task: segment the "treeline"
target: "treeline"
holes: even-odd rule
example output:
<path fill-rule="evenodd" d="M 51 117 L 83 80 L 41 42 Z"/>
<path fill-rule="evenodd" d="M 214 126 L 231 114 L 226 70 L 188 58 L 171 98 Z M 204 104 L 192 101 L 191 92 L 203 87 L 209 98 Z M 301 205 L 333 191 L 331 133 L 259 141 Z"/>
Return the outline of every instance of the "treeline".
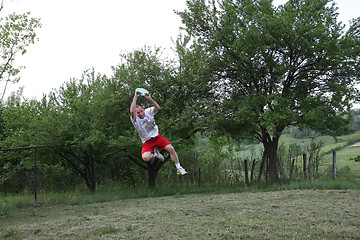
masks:
<path fill-rule="evenodd" d="M 315 138 L 322 135 L 321 133 L 311 129 L 307 128 L 300 129 L 299 127 L 288 127 L 290 128 L 286 128 L 283 133 L 285 134 L 289 134 L 293 137 L 298 139 Z M 360 109 L 355 109 L 351 110 L 353 117 L 353 119 L 351 123 L 350 124 L 350 130 L 353 132 L 360 131 Z M 342 135 L 348 134 L 344 132 L 344 134 Z"/>
<path fill-rule="evenodd" d="M 154 185 L 156 176 L 163 162 L 158 162 L 146 164 L 141 160 L 141 143 L 130 121 L 129 114 L 129 107 L 136 87 L 146 87 L 161 105 L 162 109 L 157 116 L 157 123 L 164 129 L 162 133 L 169 138 L 178 149 L 192 147 L 197 129 L 192 120 L 193 114 L 190 107 L 187 107 L 189 97 L 184 92 L 182 88 L 184 81 L 179 81 L 172 65 L 165 61 L 160 61 L 159 49 L 146 49 L 132 52 L 122 56 L 123 62 L 114 68 L 114 75 L 109 78 L 92 70 L 85 71 L 80 79 L 73 79 L 45 96 L 40 101 L 21 98 L 21 92 L 12 95 L 1 108 L 2 138 L 1 149 L 29 146 L 46 145 L 46 148 L 38 149 L 38 167 L 40 175 L 40 186 L 47 189 L 62 189 L 77 185 L 83 181 L 92 192 L 96 189 L 96 185 L 109 179 L 123 185 L 136 184 L 144 182 Z M 32 188 L 34 159 L 32 151 L 13 151 L 0 153 L 0 190 L 6 192 L 15 192 L 22 191 L 25 187 Z"/>
<path fill-rule="evenodd" d="M 46 147 L 37 149 L 37 165 L 39 189 L 55 191 L 68 190 L 85 184 L 91 191 L 95 191 L 97 185 L 113 182 L 123 186 L 132 186 L 140 184 L 147 184 L 154 186 L 155 182 L 184 181 L 196 184 L 227 183 L 245 184 L 244 159 L 252 163 L 250 182 L 256 182 L 259 172 L 261 157 L 261 150 L 251 158 L 242 159 L 236 156 L 236 148 L 241 144 L 234 144 L 230 137 L 201 134 L 208 125 L 200 119 L 194 119 L 199 113 L 196 103 L 192 103 L 201 90 L 187 87 L 184 79 L 179 80 L 179 74 L 171 64 L 161 58 L 159 49 L 146 48 L 122 55 L 122 63 L 113 68 L 114 72 L 112 78 L 97 73 L 92 69 L 87 71 L 78 79 L 73 79 L 46 95 L 40 100 L 23 99 L 21 91 L 14 93 L 1 108 L 1 149 L 31 146 L 46 145 Z M 174 167 L 166 154 L 166 162 L 161 162 L 156 159 L 148 164 L 141 160 L 141 143 L 129 119 L 129 107 L 136 87 L 145 85 L 161 106 L 161 111 L 157 115 L 157 122 L 164 136 L 168 137 L 179 152 L 182 164 L 189 170 L 188 176 L 182 180 L 176 175 Z M 34 156 L 33 149 L 0 152 L 0 192 L 13 193 L 25 191 L 34 189 Z M 292 150 L 291 157 L 298 157 L 302 153 Z M 224 152 L 224 146 L 231 146 L 232 150 L 228 148 Z M 146 84 L 142 79 L 147 79 Z M 144 99 L 139 99 L 145 103 Z"/>
<path fill-rule="evenodd" d="M 93 192 L 97 185 L 110 180 L 124 185 L 147 184 L 154 186 L 157 181 L 170 181 L 177 178 L 169 164 L 169 156 L 164 163 L 157 160 L 145 163 L 140 156 L 141 144 L 129 119 L 129 106 L 136 87 L 147 88 L 162 109 L 155 117 L 163 135 L 171 141 L 181 155 L 181 162 L 189 172 L 188 177 L 189 182 L 211 183 L 220 181 L 233 182 L 266 182 L 271 184 L 294 176 L 297 154 L 284 158 L 279 140 L 284 131 L 313 130 L 303 135 L 315 133 L 337 136 L 351 132 L 354 122 L 359 117 L 350 108 L 358 101 L 359 91 L 356 86 L 360 78 L 360 18 L 354 19 L 345 32 L 345 26 L 337 21 L 337 7 L 329 0 L 289 1 L 283 5 L 273 6 L 270 1 L 211 1 L 193 0 L 187 2 L 187 9 L 177 13 L 185 26 L 174 44 L 175 60 L 161 57 L 161 48 L 145 48 L 121 55 L 120 63 L 113 67 L 113 76 L 106 76 L 89 69 L 78 79 L 73 79 L 38 100 L 23 99 L 20 93 L 14 94 L 1 107 L 0 117 L 1 127 L 1 148 L 43 145 L 48 146 L 38 150 L 39 168 L 41 175 L 41 187 L 48 189 L 63 189 L 83 183 Z M 25 185 L 31 188 L 33 161 L 32 151 L 2 152 L 0 159 L 0 191 L 22 191 Z M 260 143 L 263 151 L 258 156 L 244 159 L 250 165 L 245 166 L 233 151 L 225 152 L 223 146 L 244 140 Z M 314 143 L 312 149 L 311 165 L 312 176 L 316 176 L 318 144 Z M 195 147 L 199 140 L 200 136 L 206 136 L 207 144 Z M 5 67 L 10 74 L 18 72 Z"/>

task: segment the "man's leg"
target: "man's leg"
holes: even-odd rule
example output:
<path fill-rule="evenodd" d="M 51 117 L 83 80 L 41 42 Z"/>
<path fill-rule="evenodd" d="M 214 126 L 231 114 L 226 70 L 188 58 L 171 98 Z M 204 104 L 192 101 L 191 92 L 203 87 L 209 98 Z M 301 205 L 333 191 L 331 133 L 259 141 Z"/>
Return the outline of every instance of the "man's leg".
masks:
<path fill-rule="evenodd" d="M 142 155 L 142 159 L 146 162 L 150 161 L 153 157 L 155 155 L 151 152 L 144 152 Z"/>
<path fill-rule="evenodd" d="M 167 151 L 168 152 L 169 152 L 171 160 L 172 160 L 174 164 L 178 164 L 179 162 L 177 154 L 174 148 L 170 143 L 169 145 L 165 146 L 163 150 Z"/>
<path fill-rule="evenodd" d="M 171 144 L 170 144 L 166 146 L 162 149 L 164 150 L 168 152 L 169 152 L 171 160 L 172 160 L 175 165 L 177 169 L 177 173 L 181 175 L 183 175 L 187 174 L 187 173 L 184 168 L 181 167 L 177 154 L 174 148 Z"/>
<path fill-rule="evenodd" d="M 144 152 L 142 155 L 142 159 L 147 162 L 148 161 L 150 161 L 153 157 L 157 158 L 161 161 L 164 161 L 164 157 L 163 156 L 159 151 L 160 150 L 156 149 L 155 148 L 154 153 L 150 152 Z"/>

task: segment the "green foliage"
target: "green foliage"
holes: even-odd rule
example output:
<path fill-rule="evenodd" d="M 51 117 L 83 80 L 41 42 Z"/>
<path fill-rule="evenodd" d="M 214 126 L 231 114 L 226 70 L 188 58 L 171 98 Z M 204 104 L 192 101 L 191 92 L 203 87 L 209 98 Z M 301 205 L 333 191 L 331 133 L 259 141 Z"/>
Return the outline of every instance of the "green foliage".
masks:
<path fill-rule="evenodd" d="M 356 90 L 353 86 L 355 82 L 348 82 L 349 73 L 358 78 L 358 73 L 354 70 L 345 74 L 338 63 L 342 60 L 341 56 L 350 57 L 347 49 L 335 50 L 341 48 L 344 42 L 357 40 L 356 36 L 341 37 L 342 26 L 336 22 L 335 6 L 326 7 L 327 1 L 312 1 L 312 5 L 299 1 L 293 1 L 282 6 L 275 8 L 263 1 L 241 1 L 233 2 L 223 1 L 218 4 L 208 1 L 188 1 L 189 10 L 179 13 L 185 23 L 188 34 L 194 38 L 193 48 L 199 46 L 203 47 L 204 58 L 208 58 L 207 64 L 201 68 L 206 68 L 213 73 L 213 80 L 214 88 L 222 83 L 224 87 L 217 89 L 222 97 L 218 99 L 224 101 L 224 120 L 231 119 L 232 125 L 225 122 L 224 127 L 238 128 L 237 132 L 228 128 L 227 133 L 236 134 L 245 130 L 250 134 L 260 126 L 265 128 L 270 133 L 278 131 L 286 126 L 295 124 L 304 125 L 329 133 L 334 134 L 344 127 L 348 121 L 349 115 L 346 109 Z M 332 93 L 328 98 L 324 98 L 324 92 Z M 350 98 L 342 100 L 337 96 L 346 96 Z M 340 82 L 335 82 L 335 78 L 341 78 Z M 247 129 L 243 129 L 246 122 Z"/>
<path fill-rule="evenodd" d="M 346 133 L 350 122 L 355 130 L 357 126 L 357 112 L 350 111 L 350 104 L 359 96 L 355 86 L 359 79 L 359 19 L 355 19 L 347 32 L 343 32 L 344 26 L 337 22 L 336 8 L 332 1 L 292 0 L 278 7 L 271 6 L 271 1 L 214 1 L 192 0 L 187 2 L 188 9 L 179 13 L 185 25 L 186 35 L 180 35 L 175 44 L 176 61 L 162 57 L 162 48 L 145 48 L 121 54 L 120 63 L 113 68 L 114 75 L 110 78 L 88 69 L 79 79 L 73 79 L 47 95 L 39 101 L 23 99 L 20 92 L 11 96 L 0 112 L 0 138 L 2 148 L 35 145 L 48 145 L 45 149 L 39 150 L 38 159 L 40 189 L 66 191 L 84 181 L 91 191 L 109 181 L 116 181 L 121 187 L 154 182 L 156 177 L 159 183 L 171 183 L 180 179 L 175 176 L 173 165 L 168 156 L 165 163 L 156 160 L 145 164 L 140 155 L 141 143 L 129 119 L 129 107 L 136 87 L 147 88 L 162 108 L 155 118 L 161 132 L 173 145 L 178 152 L 182 165 L 191 170 L 185 180 L 188 185 L 221 183 L 240 185 L 244 183 L 244 160 L 254 164 L 255 176 L 263 171 L 273 180 L 279 169 L 287 173 L 296 173 L 303 143 L 279 142 L 285 130 L 297 138 L 318 137 L 320 133 L 335 136 Z M 33 189 L 33 151 L 6 152 L 0 156 L 0 192 L 21 192 Z M 27 47 L 35 41 L 34 29 L 41 26 L 38 20 L 29 18 L 29 14 L 19 15 L 12 14 L 0 28 L 4 46 L 3 59 L 9 59 L 11 53 L 6 50 L 13 43 L 15 52 L 25 53 Z M 319 153 L 320 146 L 314 141 L 307 150 L 310 157 L 309 171 L 316 175 L 320 164 Z M 13 66 L 12 61 L 0 66 L 2 80 L 5 74 L 14 79 L 19 70 Z M 241 155 L 243 139 L 260 141 L 263 145 L 246 149 L 246 154 Z M 343 148 L 350 140 L 337 143 L 336 147 Z M 342 167 L 343 176 L 354 169 Z M 140 98 L 139 103 L 149 107 L 144 98 Z M 21 32 L 12 38 L 13 30 Z M 264 150 L 263 156 L 254 149 Z M 356 141 L 356 136 L 350 141 Z"/>
<path fill-rule="evenodd" d="M 145 47 L 139 50 L 121 55 L 121 63 L 113 68 L 114 72 L 114 78 L 126 87 L 132 97 L 134 93 L 134 89 L 138 87 L 143 87 L 149 91 L 151 95 L 159 104 L 161 109 L 156 115 L 156 122 L 160 129 L 161 134 L 169 139 L 176 149 L 186 148 L 188 144 L 193 145 L 193 137 L 197 130 L 196 121 L 194 121 L 194 109 L 191 103 L 193 100 L 191 93 L 187 90 L 191 86 L 187 86 L 188 79 L 186 79 L 177 73 L 175 65 L 173 61 L 162 57 L 162 48 L 149 48 Z M 152 106 L 143 98 L 139 98 L 138 103 L 146 108 Z M 130 105 L 131 101 L 127 104 Z"/>
<path fill-rule="evenodd" d="M 323 146 L 323 142 L 321 140 L 319 141 L 314 140 L 316 139 L 312 139 L 310 145 L 307 149 L 307 154 L 308 152 L 307 158 L 308 162 L 307 163 L 307 177 L 314 178 L 318 178 L 319 176 L 319 168 L 322 162 L 320 152 Z"/>
<path fill-rule="evenodd" d="M 84 180 L 90 190 L 94 190 L 97 183 L 100 183 L 103 177 L 116 174 L 115 166 L 122 166 L 123 172 L 128 172 L 125 176 L 131 176 L 131 167 L 128 163 L 125 153 L 130 149 L 132 131 L 130 130 L 131 124 L 128 120 L 128 107 L 129 97 L 126 90 L 119 86 L 117 82 L 108 79 L 92 71 L 86 71 L 80 80 L 72 80 L 64 85 L 57 91 L 52 92 L 40 101 L 21 99 L 21 95 L 12 95 L 3 111 L 7 138 L 2 142 L 3 148 L 36 145 L 46 145 L 47 147 L 39 156 L 39 169 L 44 170 L 43 177 L 51 177 L 46 179 L 47 183 L 55 182 L 59 176 L 54 167 L 59 163 L 63 173 L 63 177 L 68 176 L 71 183 L 78 183 L 68 173 L 76 174 Z M 10 152 L 3 160 L 3 164 L 10 163 L 11 167 L 28 166 L 29 172 L 33 165 L 33 157 L 24 157 L 24 152 Z M 7 175 L 12 171 L 8 170 Z"/>
<path fill-rule="evenodd" d="M 6 104 L 2 109 L 4 131 L 1 146 L 2 149 L 6 148 L 25 147 L 25 146 L 38 145 L 35 138 L 36 132 L 33 131 L 33 119 L 38 113 L 36 106 L 36 101 L 30 100 L 25 100 L 21 102 L 20 90 L 19 95 L 13 94 L 8 100 Z M 0 191 L 11 192 L 20 192 L 26 189 L 33 189 L 34 177 L 33 173 L 34 161 L 34 155 L 33 150 L 25 150 L 21 151 L 1 152 L 0 159 L 0 172 L 2 179 L 0 187 Z"/>
<path fill-rule="evenodd" d="M 194 144 L 197 128 L 191 120 L 193 108 L 189 107 L 188 101 L 190 97 L 182 94 L 181 79 L 176 77 L 175 69 L 171 61 L 163 60 L 160 56 L 160 49 L 143 48 L 123 55 L 121 64 L 113 68 L 114 74 L 113 78 L 108 78 L 91 70 L 85 71 L 80 79 L 73 79 L 46 95 L 39 101 L 23 99 L 20 92 L 11 96 L 2 112 L 4 119 L 4 136 L 8 137 L 2 142 L 3 148 L 36 145 L 47 145 L 46 149 L 39 154 L 38 167 L 42 178 L 49 178 L 47 182 L 41 182 L 41 187 L 48 189 L 64 189 L 60 184 L 56 184 L 61 174 L 68 179 L 69 187 L 73 186 L 79 182 L 79 178 L 83 179 L 90 190 L 94 191 L 96 186 L 109 179 L 118 181 L 123 185 L 132 185 L 142 182 L 154 183 L 157 174 L 164 162 L 156 161 L 145 163 L 141 158 L 141 142 L 129 119 L 129 108 L 135 88 L 140 86 L 148 89 L 153 97 L 161 105 L 161 110 L 156 117 L 161 133 L 170 140 L 173 146 L 178 150 L 187 149 Z M 30 152 L 24 159 L 25 152 L 10 152 L 0 160 L 1 166 L 11 165 L 1 172 L 2 178 L 1 182 L 5 183 L 16 167 L 27 166 L 26 171 L 32 176 L 33 159 Z M 32 189 L 32 182 L 27 179 L 28 187 Z M 78 179 L 70 176 L 75 173 Z M 19 174 L 12 174 L 16 179 Z M 188 163 L 184 160 L 183 165 Z"/>
<path fill-rule="evenodd" d="M 125 89 L 119 88 L 116 82 L 109 80 L 104 76 L 97 74 L 93 71 L 86 71 L 79 81 L 73 80 L 61 87 L 59 91 L 50 94 L 48 103 L 46 105 L 47 112 L 42 115 L 42 119 L 38 123 L 39 131 L 41 131 L 43 144 L 47 145 L 51 151 L 58 155 L 68 163 L 85 181 L 90 190 L 95 190 L 96 184 L 102 175 L 107 175 L 110 168 L 105 167 L 116 159 L 114 153 L 127 150 L 128 141 L 124 141 L 124 136 L 129 136 L 130 134 L 126 111 L 128 107 L 125 103 L 129 98 Z"/>
<path fill-rule="evenodd" d="M 178 13 L 184 22 L 186 32 L 192 41 L 188 51 L 192 51 L 194 56 L 202 56 L 201 65 L 197 61 L 192 65 L 188 63 L 196 77 L 202 79 L 202 85 L 210 86 L 213 93 L 206 110 L 211 118 L 208 124 L 220 134 L 227 134 L 236 139 L 255 138 L 264 144 L 264 153 L 269 162 L 269 176 L 272 182 L 277 180 L 276 152 L 279 138 L 286 127 L 293 126 L 306 127 L 328 135 L 335 136 L 348 132 L 352 117 L 350 109 L 352 102 L 357 100 L 358 92 L 356 85 L 359 81 L 359 59 L 357 54 L 360 50 L 359 37 L 360 18 L 354 21 L 347 32 L 343 32 L 344 26 L 338 22 L 335 4 L 328 0 L 293 0 L 277 7 L 272 6 L 271 1 L 213 1 L 194 0 L 186 2 L 188 9 Z"/>
<path fill-rule="evenodd" d="M 0 19 L 0 60 L 0 81 L 6 81 L 6 83 L 10 81 L 15 82 L 19 81 L 19 77 L 16 77 L 20 71 L 21 67 L 17 67 L 14 65 L 15 55 L 18 54 L 25 54 L 29 46 L 35 42 L 36 36 L 35 29 L 41 27 L 40 20 L 35 18 L 30 18 L 30 12 L 19 15 L 14 13 L 4 18 L 2 16 Z M 4 93 L 6 89 L 6 85 L 4 91 Z"/>
<path fill-rule="evenodd" d="M 350 158 L 350 161 L 360 162 L 360 155 L 357 156 L 353 158 Z"/>
<path fill-rule="evenodd" d="M 191 103 L 195 100 L 191 97 L 194 91 L 186 85 L 189 79 L 178 73 L 175 65 L 173 61 L 162 57 L 162 53 L 161 48 L 145 48 L 121 55 L 122 59 L 121 63 L 117 66 L 113 67 L 114 73 L 114 78 L 126 87 L 131 97 L 133 97 L 134 91 L 137 87 L 142 87 L 148 90 L 153 98 L 160 106 L 160 111 L 156 114 L 155 118 L 161 134 L 171 142 L 177 152 L 188 149 L 194 145 L 195 135 L 198 130 L 197 121 L 194 121 L 194 116 L 196 109 Z M 162 167 L 163 162 L 153 161 L 145 164 L 140 156 L 132 159 L 136 164 L 147 171 L 149 176 L 148 183 L 154 185 L 154 180 Z M 141 145 L 137 135 L 134 131 L 133 135 L 138 141 L 133 145 L 138 147 L 138 150 L 131 153 L 136 156 L 139 156 Z M 139 98 L 137 104 L 142 105 L 146 108 L 153 106 L 143 98 Z M 182 165 L 186 166 L 190 163 L 185 159 L 179 159 Z M 130 106 L 131 100 L 126 105 Z"/>

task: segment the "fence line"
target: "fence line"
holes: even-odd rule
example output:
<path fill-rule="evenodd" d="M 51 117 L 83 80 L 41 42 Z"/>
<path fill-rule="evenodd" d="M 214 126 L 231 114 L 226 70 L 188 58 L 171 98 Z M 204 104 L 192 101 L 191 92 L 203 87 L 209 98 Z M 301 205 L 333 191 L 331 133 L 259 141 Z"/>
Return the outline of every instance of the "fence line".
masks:
<path fill-rule="evenodd" d="M 35 202 L 37 199 L 37 168 L 36 153 L 36 149 L 39 148 L 48 147 L 45 145 L 39 145 L 41 146 L 36 146 L 18 147 L 14 148 L 0 149 L 0 151 L 4 151 L 21 150 L 30 149 L 34 149 L 34 182 Z"/>

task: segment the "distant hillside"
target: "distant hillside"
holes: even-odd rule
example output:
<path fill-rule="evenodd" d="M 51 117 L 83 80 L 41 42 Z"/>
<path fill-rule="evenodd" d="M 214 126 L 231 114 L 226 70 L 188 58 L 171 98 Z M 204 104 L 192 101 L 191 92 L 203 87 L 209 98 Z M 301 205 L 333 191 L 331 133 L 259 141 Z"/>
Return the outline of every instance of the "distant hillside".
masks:
<path fill-rule="evenodd" d="M 360 147 L 348 147 L 354 144 L 360 142 L 360 130 L 352 134 L 341 136 L 336 139 L 329 136 L 318 136 L 311 138 L 296 138 L 291 134 L 283 134 L 280 139 L 279 145 L 283 144 L 288 147 L 292 144 L 296 144 L 305 152 L 308 147 L 310 146 L 312 139 L 316 142 L 322 142 L 323 146 L 320 151 L 321 158 L 323 159 L 323 168 L 329 168 L 332 164 L 332 155 L 333 151 L 336 151 L 337 161 L 337 169 L 347 169 L 346 171 L 350 172 L 359 177 L 360 177 L 360 162 L 350 161 L 351 158 L 354 158 L 360 155 Z M 248 158 L 260 158 L 263 150 L 262 144 L 241 144 L 241 150 L 237 154 L 240 158 L 244 159 Z"/>

